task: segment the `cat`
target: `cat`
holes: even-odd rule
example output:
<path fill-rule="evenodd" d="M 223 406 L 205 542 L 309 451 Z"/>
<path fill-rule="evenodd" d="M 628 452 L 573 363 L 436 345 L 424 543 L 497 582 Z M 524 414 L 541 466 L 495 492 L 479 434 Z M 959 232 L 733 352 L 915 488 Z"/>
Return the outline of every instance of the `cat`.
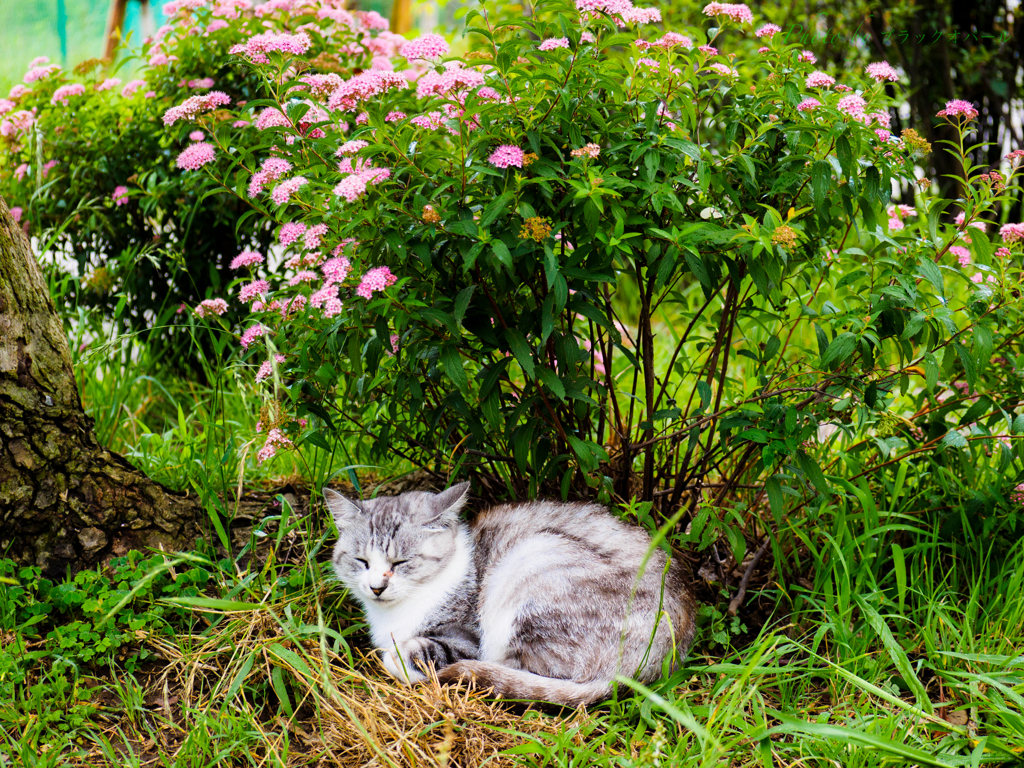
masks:
<path fill-rule="evenodd" d="M 480 515 L 471 526 L 458 519 L 470 486 L 464 482 L 438 494 L 417 491 L 357 502 L 326 488 L 323 494 L 340 530 L 332 561 L 336 574 L 364 608 L 372 637 L 387 672 L 403 683 L 423 682 L 427 665 L 433 665 L 441 682 L 472 680 L 498 697 L 546 701 L 575 707 L 610 698 L 615 675 L 623 674 L 647 683 L 682 661 L 695 633 L 695 605 L 681 561 L 651 546 L 650 536 L 640 528 L 616 519 L 600 505 L 543 501 L 497 506 Z"/>

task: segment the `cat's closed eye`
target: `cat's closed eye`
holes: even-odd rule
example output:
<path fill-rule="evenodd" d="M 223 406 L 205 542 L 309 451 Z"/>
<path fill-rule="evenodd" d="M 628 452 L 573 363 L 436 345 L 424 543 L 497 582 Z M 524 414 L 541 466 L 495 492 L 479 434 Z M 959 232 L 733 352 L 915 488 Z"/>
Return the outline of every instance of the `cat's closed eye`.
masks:
<path fill-rule="evenodd" d="M 359 558 L 355 558 L 356 562 L 358 563 L 364 568 L 368 569 L 369 565 L 367 561 L 363 559 Z"/>
<path fill-rule="evenodd" d="M 409 562 L 408 558 L 403 560 L 395 561 L 391 564 L 393 568 L 404 564 Z"/>

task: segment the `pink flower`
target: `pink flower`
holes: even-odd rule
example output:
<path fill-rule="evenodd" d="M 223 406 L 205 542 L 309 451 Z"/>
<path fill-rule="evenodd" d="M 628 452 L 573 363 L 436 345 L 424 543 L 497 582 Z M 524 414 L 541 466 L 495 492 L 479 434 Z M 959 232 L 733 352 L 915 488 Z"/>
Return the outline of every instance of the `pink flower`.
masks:
<path fill-rule="evenodd" d="M 27 163 L 22 163 L 15 169 L 14 174 L 19 181 L 24 179 L 30 169 Z"/>
<path fill-rule="evenodd" d="M 889 230 L 892 232 L 899 231 L 905 228 L 903 221 L 898 218 L 892 217 L 888 221 Z"/>
<path fill-rule="evenodd" d="M 35 58 L 30 62 L 29 67 L 33 68 L 37 66 L 48 64 L 51 60 L 46 56 L 40 56 Z"/>
<path fill-rule="evenodd" d="M 843 84 L 839 84 L 835 86 L 836 92 L 848 92 L 852 91 L 852 88 Z"/>
<path fill-rule="evenodd" d="M 291 122 L 285 114 L 280 110 L 274 107 L 265 107 L 257 116 L 255 123 L 255 127 L 259 130 L 263 130 L 274 127 L 291 127 Z"/>
<path fill-rule="evenodd" d="M 288 281 L 288 285 L 293 287 L 303 282 L 312 282 L 319 279 L 319 275 L 312 271 L 304 270 L 297 273 Z"/>
<path fill-rule="evenodd" d="M 344 198 L 349 202 L 353 202 L 361 196 L 365 192 L 366 186 L 366 181 L 360 174 L 351 174 L 343 179 L 333 190 L 335 195 Z"/>
<path fill-rule="evenodd" d="M 180 153 L 177 158 L 176 164 L 179 169 L 188 170 L 195 170 L 211 162 L 215 159 L 215 150 L 213 146 L 206 142 L 197 142 L 192 144 Z"/>
<path fill-rule="evenodd" d="M 267 360 L 262 363 L 256 375 L 255 380 L 258 384 L 272 375 L 274 363 L 281 364 L 286 360 L 285 356 L 280 354 L 275 354 L 273 360 Z"/>
<path fill-rule="evenodd" d="M 58 165 L 58 160 L 50 160 L 43 165 L 42 170 L 42 177 L 45 179 L 49 171 Z"/>
<path fill-rule="evenodd" d="M 538 50 L 543 51 L 549 51 L 561 48 L 569 49 L 569 42 L 568 38 L 563 37 L 561 38 L 550 38 L 546 39 L 538 46 Z"/>
<path fill-rule="evenodd" d="M 50 102 L 54 105 L 60 104 L 66 106 L 72 96 L 78 96 L 84 94 L 85 90 L 85 86 L 80 83 L 72 83 L 59 87 L 54 93 Z"/>
<path fill-rule="evenodd" d="M 956 99 L 947 102 L 945 108 L 936 115 L 940 117 L 948 117 L 962 116 L 967 120 L 972 120 L 978 117 L 978 112 L 971 103 L 963 100 Z"/>
<path fill-rule="evenodd" d="M 149 66 L 153 67 L 162 66 L 168 64 L 170 60 L 166 54 L 159 52 L 151 56 L 148 62 Z"/>
<path fill-rule="evenodd" d="M 655 72 L 659 71 L 659 62 L 653 59 L 645 57 L 642 57 L 636 61 L 638 67 L 645 67 Z"/>
<path fill-rule="evenodd" d="M 869 64 L 866 69 L 867 75 L 878 82 L 889 81 L 895 82 L 899 80 L 899 75 L 888 62 L 882 61 Z"/>
<path fill-rule="evenodd" d="M 636 44 L 640 50 L 646 50 L 650 48 L 660 48 L 665 50 L 669 50 L 675 47 L 682 47 L 688 49 L 693 49 L 693 41 L 688 37 L 672 32 L 667 32 L 664 36 L 654 41 L 650 42 L 642 40 L 638 40 Z"/>
<path fill-rule="evenodd" d="M 1008 243 L 1015 243 L 1024 240 L 1024 224 L 1019 224 L 1009 223 L 1004 225 L 1000 229 L 1000 234 L 1004 241 Z"/>
<path fill-rule="evenodd" d="M 277 51 L 294 55 L 299 55 L 305 53 L 312 43 L 309 35 L 304 32 L 293 35 L 286 33 L 277 34 L 269 32 L 254 35 L 243 44 L 233 46 L 228 52 L 238 55 L 246 55 L 252 62 L 266 64 L 271 60 L 266 56 L 266 52 Z"/>
<path fill-rule="evenodd" d="M 415 116 L 409 121 L 414 125 L 421 128 L 436 129 L 442 126 L 444 121 L 444 115 L 438 111 L 434 111 L 421 115 Z"/>
<path fill-rule="evenodd" d="M 697 50 L 709 56 L 713 56 L 718 55 L 719 51 L 716 47 L 708 45 L 700 45 Z"/>
<path fill-rule="evenodd" d="M 798 57 L 798 61 L 812 64 L 816 63 L 816 56 L 811 51 L 807 50 L 803 50 Z"/>
<path fill-rule="evenodd" d="M 319 97 L 327 96 L 342 84 L 343 81 L 340 75 L 333 73 L 328 73 L 324 74 L 314 74 L 301 77 L 300 81 L 306 84 L 305 88 L 297 87 L 291 90 L 305 90 L 314 96 Z"/>
<path fill-rule="evenodd" d="M 435 34 L 428 34 L 415 39 L 404 44 L 399 48 L 399 55 L 407 59 L 432 59 L 441 57 L 448 54 L 450 50 L 449 44 L 442 36 Z"/>
<path fill-rule="evenodd" d="M 330 285 L 343 282 L 347 276 L 350 270 L 350 263 L 348 259 L 342 256 L 339 256 L 326 261 L 321 268 L 324 277 L 325 285 Z"/>
<path fill-rule="evenodd" d="M 618 13 L 624 23 L 641 24 L 648 24 L 657 23 L 662 20 L 661 13 L 659 9 L 651 7 L 643 8 L 625 8 Z"/>
<path fill-rule="evenodd" d="M 1000 247 L 996 249 L 994 256 L 1005 259 L 1011 257 L 1011 253 L 1009 249 L 1005 247 Z"/>
<path fill-rule="evenodd" d="M 282 245 L 287 246 L 296 241 L 306 231 L 307 227 L 304 223 L 290 222 L 282 225 L 279 232 L 279 241 Z"/>
<path fill-rule="evenodd" d="M 335 151 L 335 156 L 354 155 L 361 150 L 369 146 L 369 142 L 362 140 L 352 140 L 344 143 Z"/>
<path fill-rule="evenodd" d="M 516 146 L 510 145 L 500 145 L 490 156 L 488 162 L 495 167 L 503 169 L 513 166 L 523 168 L 524 153 L 522 149 Z"/>
<path fill-rule="evenodd" d="M 164 125 L 170 126 L 181 119 L 192 123 L 199 114 L 210 111 L 219 106 L 224 106 L 230 104 L 230 97 L 220 91 L 212 91 L 208 93 L 190 97 L 181 104 L 168 109 L 163 116 Z"/>
<path fill-rule="evenodd" d="M 713 2 L 703 8 L 703 13 L 708 17 L 723 15 L 739 23 L 753 23 L 753 15 L 747 4 L 733 4 Z"/>
<path fill-rule="evenodd" d="M 24 75 L 23 82 L 27 84 L 48 78 L 51 75 L 60 70 L 60 65 L 51 65 L 47 66 L 39 66 L 33 67 Z"/>
<path fill-rule="evenodd" d="M 246 350 L 255 340 L 264 335 L 265 329 L 261 324 L 257 323 L 252 325 L 244 331 L 240 339 L 240 345 Z"/>
<path fill-rule="evenodd" d="M 242 286 L 239 292 L 239 299 L 244 302 L 251 302 L 263 296 L 269 289 L 268 281 L 260 279 L 251 282 Z"/>
<path fill-rule="evenodd" d="M 829 87 L 835 84 L 835 79 L 826 73 L 818 71 L 816 71 L 807 75 L 805 82 L 807 88 L 824 87 Z"/>
<path fill-rule="evenodd" d="M 482 72 L 462 67 L 451 61 L 451 66 L 441 73 L 430 71 L 426 72 L 417 82 L 417 89 L 416 94 L 419 99 L 434 95 L 443 96 L 455 92 L 478 87 L 485 84 L 485 78 Z"/>
<path fill-rule="evenodd" d="M 758 38 L 765 38 L 771 39 L 776 34 L 782 31 L 780 27 L 777 25 L 769 23 L 763 26 L 756 31 L 755 36 Z"/>
<path fill-rule="evenodd" d="M 287 204 L 291 197 L 298 189 L 306 184 L 307 180 L 301 176 L 297 176 L 277 184 L 271 193 L 271 198 L 274 203 L 278 205 L 283 205 Z"/>
<path fill-rule="evenodd" d="M 971 282 L 979 284 L 983 282 L 984 276 L 980 273 L 976 273 L 970 277 Z"/>
<path fill-rule="evenodd" d="M 321 308 L 332 299 L 337 299 L 340 286 L 336 283 L 325 283 L 321 289 L 312 293 L 309 300 L 310 305 L 315 308 Z"/>
<path fill-rule="evenodd" d="M 865 100 L 856 94 L 851 94 L 840 99 L 836 106 L 838 110 L 856 119 L 860 120 L 864 118 L 864 110 L 866 106 Z"/>
<path fill-rule="evenodd" d="M 355 110 L 359 102 L 394 89 L 404 89 L 408 87 L 408 83 L 402 75 L 396 72 L 377 70 L 366 70 L 344 82 L 332 93 L 328 100 L 328 107 L 332 109 Z"/>
<path fill-rule="evenodd" d="M 108 78 L 95 86 L 95 91 L 104 91 L 114 89 L 122 83 L 121 79 L 116 77 L 112 78 Z"/>
<path fill-rule="evenodd" d="M 308 229 L 304 236 L 304 247 L 309 250 L 314 250 L 320 246 L 321 238 L 328 230 L 328 225 L 321 223 Z"/>
<path fill-rule="evenodd" d="M 200 130 L 196 130 L 189 133 L 188 138 L 192 141 L 202 141 L 205 137 L 204 132 Z"/>
<path fill-rule="evenodd" d="M 390 111 L 385 118 L 385 122 L 395 122 L 399 120 L 405 119 L 407 117 L 406 113 L 399 111 Z"/>
<path fill-rule="evenodd" d="M 292 446 L 292 442 L 280 429 L 274 428 L 269 431 L 264 445 L 257 454 L 257 459 L 260 464 L 274 456 L 279 448 L 287 448 Z"/>
<path fill-rule="evenodd" d="M 15 223 L 20 223 L 23 213 L 23 208 L 16 206 L 10 209 L 11 215 Z"/>
<path fill-rule="evenodd" d="M 337 315 L 340 314 L 343 308 L 342 302 L 336 298 L 330 298 L 325 302 L 323 316 L 328 319 Z"/>
<path fill-rule="evenodd" d="M 229 268 L 234 270 L 259 264 L 264 263 L 264 257 L 258 252 L 246 250 L 242 252 L 231 261 Z"/>
<path fill-rule="evenodd" d="M 1005 156 L 1005 160 L 1014 161 L 1024 157 L 1024 150 L 1019 149 L 1010 152 Z"/>
<path fill-rule="evenodd" d="M 188 81 L 188 87 L 194 89 L 203 89 L 212 88 L 215 83 L 213 79 L 214 78 L 206 77 L 207 78 L 195 79 Z"/>
<path fill-rule="evenodd" d="M 968 266 L 971 262 L 971 258 L 969 250 L 962 246 L 952 246 L 948 249 L 950 253 L 958 258 L 958 262 L 960 266 Z"/>
<path fill-rule="evenodd" d="M 15 100 L 28 93 L 31 93 L 31 89 L 29 89 L 25 86 L 21 84 L 15 84 L 10 90 L 8 96 L 9 99 Z"/>
<path fill-rule="evenodd" d="M 725 77 L 734 77 L 739 75 L 738 71 L 724 64 L 717 62 L 710 64 L 710 69 Z"/>
<path fill-rule="evenodd" d="M 198 318 L 203 318 L 210 314 L 215 315 L 222 315 L 227 311 L 228 307 L 226 300 L 219 298 L 217 299 L 208 299 L 203 301 L 195 308 L 194 313 Z"/>
<path fill-rule="evenodd" d="M 133 96 L 138 91 L 146 86 L 146 81 L 141 79 L 135 79 L 130 81 L 122 88 L 121 95 L 126 98 Z"/>
<path fill-rule="evenodd" d="M 13 111 L 17 104 L 13 101 L 8 99 L 0 99 L 0 116 L 9 112 Z"/>
<path fill-rule="evenodd" d="M 393 285 L 397 280 L 388 267 L 382 266 L 370 270 L 365 273 L 359 285 L 356 290 L 356 294 L 366 299 L 371 299 L 373 292 L 382 291 L 387 287 Z"/>
<path fill-rule="evenodd" d="M 808 97 L 802 101 L 797 106 L 798 111 L 809 111 L 817 108 L 821 106 L 821 104 L 816 98 Z"/>
<path fill-rule="evenodd" d="M 116 206 L 120 206 L 128 202 L 128 187 L 124 186 L 117 186 L 111 196 L 111 200 L 114 202 Z"/>

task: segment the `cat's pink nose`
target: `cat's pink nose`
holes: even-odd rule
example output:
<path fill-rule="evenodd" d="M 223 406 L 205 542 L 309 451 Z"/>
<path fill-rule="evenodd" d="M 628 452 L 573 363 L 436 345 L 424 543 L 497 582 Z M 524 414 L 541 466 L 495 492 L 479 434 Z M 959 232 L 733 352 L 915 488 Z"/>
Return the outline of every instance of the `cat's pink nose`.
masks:
<path fill-rule="evenodd" d="M 388 571 L 387 571 L 383 574 L 385 579 L 389 579 L 394 576 L 394 572 L 390 570 Z"/>

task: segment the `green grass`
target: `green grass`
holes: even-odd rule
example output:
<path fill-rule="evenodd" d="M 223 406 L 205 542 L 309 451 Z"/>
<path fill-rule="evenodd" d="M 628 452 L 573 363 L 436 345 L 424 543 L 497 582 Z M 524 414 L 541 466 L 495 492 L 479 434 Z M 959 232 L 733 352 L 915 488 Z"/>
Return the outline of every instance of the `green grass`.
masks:
<path fill-rule="evenodd" d="M 983 519 L 963 505 L 931 513 L 933 494 L 966 499 L 963 483 L 951 468 L 908 461 L 890 476 L 864 477 L 830 500 L 792 501 L 736 620 L 725 614 L 736 585 L 705 584 L 699 639 L 684 668 L 648 689 L 623 680 L 616 700 L 582 713 L 491 702 L 476 693 L 426 684 L 409 690 L 392 684 L 368 653 L 365 626 L 326 564 L 334 534 L 330 520 L 304 496 L 273 495 L 283 482 L 310 489 L 364 461 L 356 441 L 332 453 L 311 447 L 259 466 L 250 440 L 260 415 L 248 390 L 251 371 L 234 367 L 207 371 L 208 386 L 166 376 L 139 342 L 116 337 L 81 349 L 81 338 L 72 338 L 82 395 L 101 439 L 170 487 L 199 493 L 211 517 L 210 539 L 196 554 L 129 559 L 111 573 L 82 572 L 71 585 L 48 584 L 32 571 L 0 571 L 0 765 L 187 766 L 411 765 L 644 766 L 949 765 L 1016 764 L 1024 751 L 1024 543 L 1015 532 L 1016 517 L 1004 512 Z M 748 494 L 746 504 L 689 538 L 706 565 L 714 546 L 730 551 L 729 525 L 757 525 L 756 498 Z M 213 521 L 236 517 L 240 495 L 255 488 L 271 490 L 245 508 L 254 519 L 228 559 Z M 407 470 L 396 464 L 371 470 L 382 479 Z"/>

